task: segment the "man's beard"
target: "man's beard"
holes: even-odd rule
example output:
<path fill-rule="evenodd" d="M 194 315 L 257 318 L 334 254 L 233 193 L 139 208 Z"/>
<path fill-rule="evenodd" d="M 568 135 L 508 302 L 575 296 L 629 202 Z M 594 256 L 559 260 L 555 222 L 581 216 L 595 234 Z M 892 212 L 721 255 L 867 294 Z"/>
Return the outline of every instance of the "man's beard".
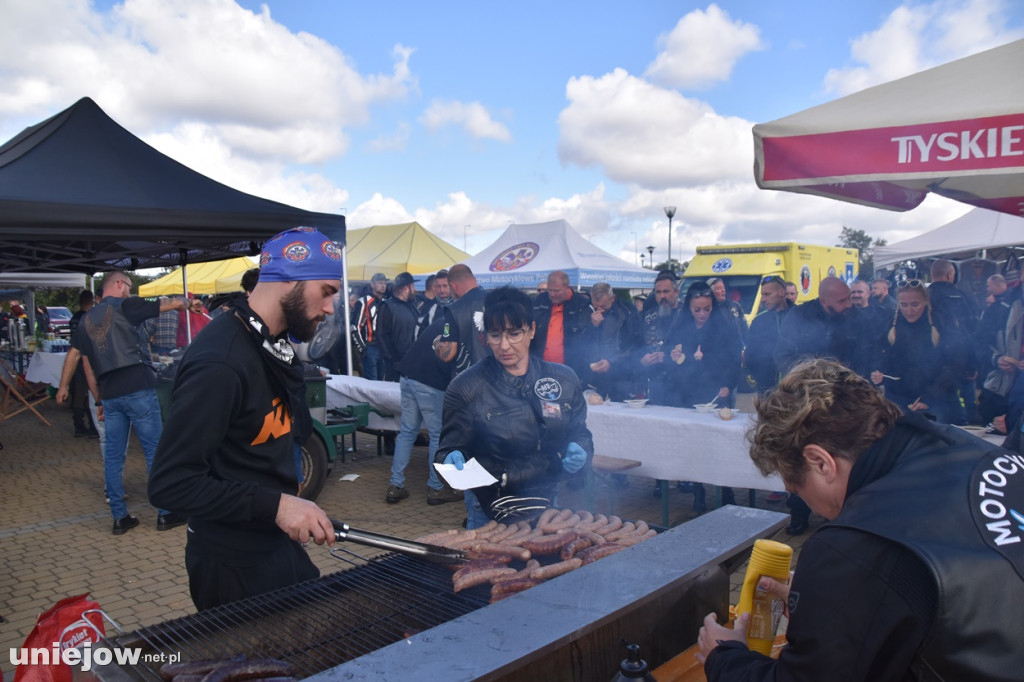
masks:
<path fill-rule="evenodd" d="M 671 305 L 666 301 L 662 301 L 658 306 L 658 317 L 667 317 L 671 315 L 673 309 Z"/>
<path fill-rule="evenodd" d="M 305 310 L 304 294 L 306 281 L 299 281 L 295 287 L 282 299 L 281 303 L 287 329 L 296 339 L 303 342 L 310 341 L 316 333 L 319 323 L 318 319 L 308 317 Z"/>

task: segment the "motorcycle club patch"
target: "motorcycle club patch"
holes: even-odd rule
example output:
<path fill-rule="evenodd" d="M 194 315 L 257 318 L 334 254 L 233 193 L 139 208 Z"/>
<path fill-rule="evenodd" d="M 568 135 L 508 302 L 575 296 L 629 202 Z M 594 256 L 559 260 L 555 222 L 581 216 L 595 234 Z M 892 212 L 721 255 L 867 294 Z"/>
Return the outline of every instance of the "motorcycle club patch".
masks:
<path fill-rule="evenodd" d="M 987 545 L 1009 561 L 1020 576 L 1024 579 L 1024 455 L 1004 450 L 993 452 L 982 459 L 976 467 L 972 476 L 970 495 L 970 509 L 977 527 Z"/>
<path fill-rule="evenodd" d="M 551 401 L 557 400 L 561 397 L 562 388 L 558 381 L 551 377 L 544 377 L 537 380 L 534 387 L 535 394 L 542 400 Z"/>

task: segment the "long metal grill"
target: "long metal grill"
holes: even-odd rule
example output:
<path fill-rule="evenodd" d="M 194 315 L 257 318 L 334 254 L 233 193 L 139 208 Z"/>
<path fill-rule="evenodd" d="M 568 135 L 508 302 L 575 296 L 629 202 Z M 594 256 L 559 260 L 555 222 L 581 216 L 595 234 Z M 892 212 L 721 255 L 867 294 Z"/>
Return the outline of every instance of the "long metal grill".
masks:
<path fill-rule="evenodd" d="M 349 565 L 347 570 L 139 630 L 109 639 L 112 645 L 125 648 L 140 647 L 145 654 L 181 655 L 181 660 L 229 658 L 242 654 L 249 658 L 274 658 L 292 663 L 300 677 L 309 676 L 475 610 L 488 603 L 489 589 L 476 589 L 454 594 L 450 569 L 411 557 L 389 554 L 369 559 L 341 547 L 331 553 Z M 137 666 L 128 672 L 140 680 L 159 680 L 159 664 Z"/>

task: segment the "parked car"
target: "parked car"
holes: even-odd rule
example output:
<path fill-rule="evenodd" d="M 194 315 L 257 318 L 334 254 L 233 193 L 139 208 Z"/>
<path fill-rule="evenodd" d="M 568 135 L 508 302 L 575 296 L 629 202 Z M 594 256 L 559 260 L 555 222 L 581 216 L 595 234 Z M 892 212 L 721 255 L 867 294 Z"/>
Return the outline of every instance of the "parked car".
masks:
<path fill-rule="evenodd" d="M 53 333 L 57 336 L 66 338 L 70 336 L 70 322 L 72 317 L 72 313 L 67 307 L 59 306 L 48 306 L 46 309 L 49 316 L 49 331 Z"/>

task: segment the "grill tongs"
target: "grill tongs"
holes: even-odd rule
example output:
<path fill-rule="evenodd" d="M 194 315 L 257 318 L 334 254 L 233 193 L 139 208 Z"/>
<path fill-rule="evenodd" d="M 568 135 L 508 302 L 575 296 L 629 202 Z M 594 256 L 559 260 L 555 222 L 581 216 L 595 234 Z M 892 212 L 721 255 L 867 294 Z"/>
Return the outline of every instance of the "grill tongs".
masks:
<path fill-rule="evenodd" d="M 437 545 L 422 543 L 354 528 L 336 520 L 331 520 L 335 530 L 335 538 L 339 541 L 347 541 L 362 545 L 379 548 L 422 558 L 437 563 L 449 565 L 464 563 L 468 560 L 464 552 Z"/>

